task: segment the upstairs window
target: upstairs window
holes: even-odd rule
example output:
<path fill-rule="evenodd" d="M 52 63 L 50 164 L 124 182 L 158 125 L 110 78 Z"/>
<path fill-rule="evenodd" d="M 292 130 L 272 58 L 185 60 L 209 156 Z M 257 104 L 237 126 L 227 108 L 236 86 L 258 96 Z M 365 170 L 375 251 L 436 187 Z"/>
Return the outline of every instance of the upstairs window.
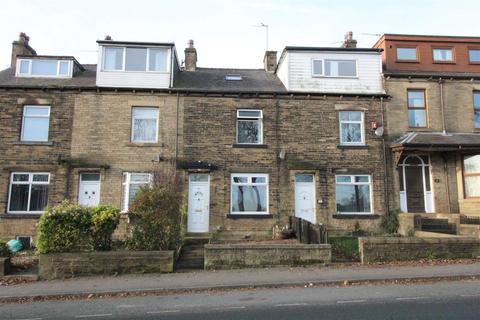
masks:
<path fill-rule="evenodd" d="M 336 203 L 337 213 L 342 214 L 367 214 L 372 212 L 371 205 L 371 177 L 368 175 L 336 175 Z"/>
<path fill-rule="evenodd" d="M 396 50 L 397 60 L 402 61 L 416 61 L 417 59 L 417 50 L 416 48 L 398 47 Z"/>
<path fill-rule="evenodd" d="M 9 213 L 41 213 L 47 205 L 48 201 L 48 187 L 50 180 L 50 173 L 36 173 L 12 172 L 10 180 L 10 186 L 8 210 Z"/>
<path fill-rule="evenodd" d="M 47 142 L 49 134 L 49 128 L 50 106 L 42 106 L 26 105 L 25 107 L 24 105 L 21 137 L 21 141 L 32 142 Z"/>
<path fill-rule="evenodd" d="M 66 60 L 44 59 L 19 59 L 18 65 L 17 76 L 26 77 L 71 77 L 71 69 L 72 61 Z"/>
<path fill-rule="evenodd" d="M 357 111 L 343 111 L 339 112 L 340 132 L 340 145 L 362 145 L 365 143 L 364 136 L 363 112 Z"/>
<path fill-rule="evenodd" d="M 480 155 L 471 155 L 463 157 L 463 161 L 464 185 L 464 193 L 466 198 L 476 197 L 480 197 Z"/>
<path fill-rule="evenodd" d="M 109 46 L 104 48 L 103 65 L 103 70 L 108 71 L 120 71 L 143 72 L 167 72 L 168 68 L 167 60 L 168 56 L 168 49 L 160 48 L 125 47 L 111 47 Z"/>
<path fill-rule="evenodd" d="M 409 127 L 427 127 L 426 115 L 425 92 L 425 90 L 407 90 L 408 110 L 408 121 Z"/>
<path fill-rule="evenodd" d="M 478 91 L 473 93 L 474 114 L 474 122 L 475 128 L 480 128 L 480 91 Z"/>
<path fill-rule="evenodd" d="M 433 51 L 433 58 L 434 62 L 452 62 L 453 60 L 453 51 L 452 49 L 444 48 L 434 48 Z"/>
<path fill-rule="evenodd" d="M 312 76 L 335 77 L 357 77 L 357 65 L 356 60 L 336 60 L 328 59 L 324 60 L 318 59 L 312 59 Z"/>
<path fill-rule="evenodd" d="M 263 144 L 263 133 L 262 124 L 263 114 L 261 110 L 254 110 L 245 109 L 241 110 L 237 110 L 237 144 Z"/>
<path fill-rule="evenodd" d="M 231 179 L 231 214 L 268 214 L 268 174 L 232 174 Z"/>
<path fill-rule="evenodd" d="M 263 137 L 262 121 L 263 115 L 262 110 L 254 110 L 245 109 L 241 110 L 237 110 L 237 143 L 242 144 L 262 144 Z"/>
<path fill-rule="evenodd" d="M 480 49 L 470 49 L 469 52 L 469 62 L 474 63 L 480 63 Z"/>
<path fill-rule="evenodd" d="M 132 142 L 141 143 L 156 143 L 158 134 L 157 135 L 158 127 L 158 108 L 137 107 L 133 107 L 132 112 L 132 134 L 131 138 Z"/>
<path fill-rule="evenodd" d="M 125 172 L 123 173 L 122 192 L 122 199 L 121 208 L 122 212 L 128 212 L 129 207 L 134 200 L 139 190 L 143 187 L 148 186 L 151 182 L 153 176 L 149 173 L 135 173 Z"/>

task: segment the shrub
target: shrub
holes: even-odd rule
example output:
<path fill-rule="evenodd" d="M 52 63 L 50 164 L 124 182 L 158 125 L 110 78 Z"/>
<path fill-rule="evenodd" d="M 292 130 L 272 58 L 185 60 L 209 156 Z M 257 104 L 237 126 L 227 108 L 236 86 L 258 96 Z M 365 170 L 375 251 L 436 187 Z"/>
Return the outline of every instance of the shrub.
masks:
<path fill-rule="evenodd" d="M 131 233 L 125 242 L 128 249 L 135 250 L 176 250 L 182 242 L 183 238 L 182 226 L 183 216 L 185 213 L 185 201 L 180 177 L 176 173 L 174 169 L 170 169 L 170 171 L 160 171 L 154 172 L 153 183 L 151 187 L 147 187 L 141 188 L 130 207 L 131 229 Z"/>
<path fill-rule="evenodd" d="M 102 251 L 111 250 L 112 244 L 112 235 L 119 223 L 120 217 L 120 213 L 119 209 L 109 205 L 100 205 L 91 209 L 92 214 L 91 217 L 91 225 L 90 229 L 92 240 L 92 246 L 94 250 L 98 250 Z"/>
<path fill-rule="evenodd" d="M 398 232 L 399 224 L 398 214 L 402 211 L 398 209 L 394 210 L 388 211 L 382 216 L 381 224 L 381 227 L 384 231 L 385 233 L 390 234 L 394 234 Z"/>
<path fill-rule="evenodd" d="M 0 240 L 0 257 L 8 257 L 12 254 L 11 253 L 6 242 Z"/>
<path fill-rule="evenodd" d="M 79 248 L 82 245 L 90 244 L 89 238 L 90 234 L 91 214 L 88 209 L 79 205 L 71 203 L 65 200 L 60 205 L 46 208 L 40 219 L 37 229 L 37 248 L 39 253 L 69 252 Z"/>

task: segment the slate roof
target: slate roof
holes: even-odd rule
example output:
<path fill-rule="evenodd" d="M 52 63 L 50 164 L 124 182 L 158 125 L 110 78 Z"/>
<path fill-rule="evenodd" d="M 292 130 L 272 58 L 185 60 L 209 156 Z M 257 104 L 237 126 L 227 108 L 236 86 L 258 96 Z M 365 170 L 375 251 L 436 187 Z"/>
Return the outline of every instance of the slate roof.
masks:
<path fill-rule="evenodd" d="M 194 71 L 181 71 L 175 75 L 174 84 L 173 89 L 192 89 L 196 91 L 235 92 L 286 92 L 285 87 L 276 75 L 267 72 L 262 69 L 232 69 L 210 68 L 198 68 Z M 228 81 L 224 78 L 227 74 L 241 75 L 243 80 L 237 81 Z"/>
<path fill-rule="evenodd" d="M 78 73 L 71 78 L 45 78 L 15 77 L 15 73 L 12 68 L 8 68 L 0 72 L 0 87 L 25 88 L 84 88 L 89 87 L 96 88 L 96 65 L 83 64 L 82 66 L 86 69 Z"/>
<path fill-rule="evenodd" d="M 480 133 L 449 133 L 445 134 L 438 132 L 410 132 L 399 138 L 391 144 L 391 148 L 396 149 L 419 150 L 432 150 L 430 151 L 440 150 L 449 151 L 447 150 L 476 149 L 480 149 Z"/>

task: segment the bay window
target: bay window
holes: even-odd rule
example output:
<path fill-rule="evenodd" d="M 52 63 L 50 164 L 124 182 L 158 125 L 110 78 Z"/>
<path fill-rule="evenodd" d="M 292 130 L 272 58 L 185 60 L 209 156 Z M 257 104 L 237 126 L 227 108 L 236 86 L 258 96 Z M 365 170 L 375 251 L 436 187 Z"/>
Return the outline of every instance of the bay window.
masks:
<path fill-rule="evenodd" d="M 336 209 L 337 213 L 354 214 L 367 214 L 372 212 L 371 205 L 371 177 L 368 175 L 336 175 Z"/>
<path fill-rule="evenodd" d="M 231 214 L 268 214 L 268 174 L 232 174 L 231 179 Z"/>
<path fill-rule="evenodd" d="M 50 173 L 44 173 L 12 172 L 10 180 L 8 207 L 8 213 L 41 213 L 47 205 L 48 201 L 48 188 L 50 180 Z"/>

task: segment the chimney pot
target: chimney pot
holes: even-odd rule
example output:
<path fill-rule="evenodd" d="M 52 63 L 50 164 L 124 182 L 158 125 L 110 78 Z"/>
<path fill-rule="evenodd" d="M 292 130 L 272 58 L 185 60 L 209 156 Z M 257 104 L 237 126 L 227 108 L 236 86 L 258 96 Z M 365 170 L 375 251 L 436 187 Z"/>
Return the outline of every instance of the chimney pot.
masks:
<path fill-rule="evenodd" d="M 104 37 L 104 41 L 105 40 L 111 41 L 112 39 L 113 38 L 109 35 L 107 35 Z"/>
<path fill-rule="evenodd" d="M 194 46 L 194 42 L 193 40 L 189 40 L 186 47 L 184 52 L 185 54 L 185 70 L 188 71 L 194 71 L 196 70 L 197 58 L 197 52 Z"/>

